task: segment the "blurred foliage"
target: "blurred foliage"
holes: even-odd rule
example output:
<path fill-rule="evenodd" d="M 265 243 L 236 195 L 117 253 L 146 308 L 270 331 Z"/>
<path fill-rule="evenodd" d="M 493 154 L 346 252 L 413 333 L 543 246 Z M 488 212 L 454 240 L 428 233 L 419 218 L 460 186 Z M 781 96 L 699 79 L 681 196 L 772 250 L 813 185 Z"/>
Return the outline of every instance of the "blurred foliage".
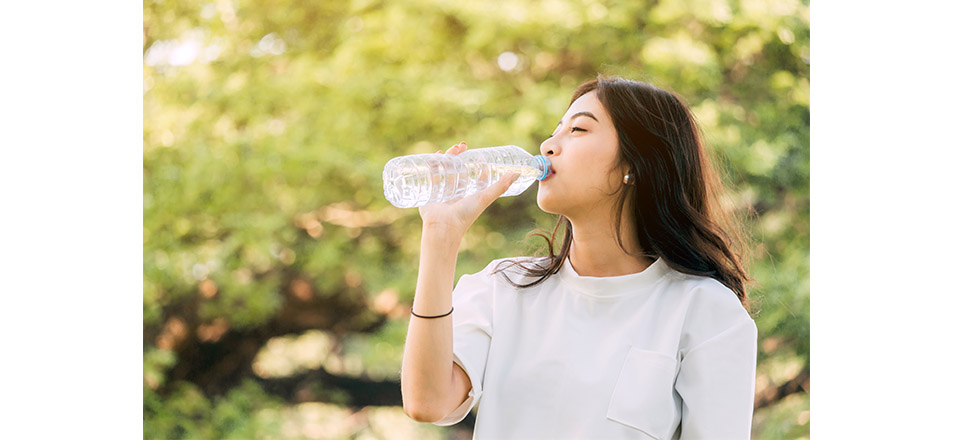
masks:
<path fill-rule="evenodd" d="M 381 166 L 393 156 L 434 152 L 465 139 L 473 148 L 515 143 L 534 153 L 564 111 L 575 86 L 602 73 L 648 81 L 681 94 L 694 110 L 708 142 L 727 175 L 734 207 L 758 210 L 747 226 L 759 243 L 750 272 L 759 282 L 750 294 L 760 300 L 756 319 L 760 335 L 757 394 L 783 386 L 809 367 L 809 6 L 799 0 L 517 1 L 491 6 L 488 2 L 431 0 L 385 2 L 373 0 L 296 2 L 146 0 L 144 6 L 144 438 L 443 438 L 458 429 L 412 423 L 397 406 L 352 407 L 349 396 L 291 399 L 276 396 L 264 382 L 321 368 L 332 374 L 381 381 L 397 381 L 409 306 L 416 282 L 420 221 L 417 210 L 394 209 L 382 196 Z M 534 191 L 498 200 L 469 231 L 462 244 L 456 276 L 477 271 L 495 258 L 532 253 L 541 243 L 523 238 L 533 228 L 551 229 L 556 219 L 538 210 Z M 754 438 L 809 437 L 809 397 L 804 390 L 777 398 L 756 412 Z M 299 301 L 319 308 L 359 307 L 371 313 L 338 312 L 336 319 L 307 318 L 323 324 L 284 327 L 286 314 L 304 310 Z M 228 347 L 216 359 L 250 351 L 227 376 L 228 391 L 207 384 L 217 372 L 202 355 L 217 347 Z"/>

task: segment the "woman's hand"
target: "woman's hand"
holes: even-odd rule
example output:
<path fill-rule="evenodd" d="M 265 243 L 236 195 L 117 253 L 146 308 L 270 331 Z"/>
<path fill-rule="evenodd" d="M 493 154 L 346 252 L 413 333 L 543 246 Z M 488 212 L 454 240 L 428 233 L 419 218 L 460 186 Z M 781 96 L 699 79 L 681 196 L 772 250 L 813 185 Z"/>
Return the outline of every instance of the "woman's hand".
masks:
<path fill-rule="evenodd" d="M 516 173 L 506 175 L 490 186 L 474 194 L 456 200 L 419 207 L 424 229 L 432 228 L 451 234 L 456 237 L 462 237 L 483 211 L 508 189 L 511 184 L 520 176 Z M 466 142 L 462 142 L 449 148 L 445 154 L 459 154 L 467 150 Z"/>

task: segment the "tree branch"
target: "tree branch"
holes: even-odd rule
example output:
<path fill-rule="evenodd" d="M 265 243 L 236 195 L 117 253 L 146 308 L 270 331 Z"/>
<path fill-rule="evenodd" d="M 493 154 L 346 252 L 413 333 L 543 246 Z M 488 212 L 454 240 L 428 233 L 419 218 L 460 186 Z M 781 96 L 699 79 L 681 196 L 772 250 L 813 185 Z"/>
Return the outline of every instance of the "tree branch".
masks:
<path fill-rule="evenodd" d="M 800 392 L 805 392 L 809 393 L 810 387 L 810 369 L 808 364 L 794 378 L 779 386 L 770 386 L 756 393 L 755 402 L 754 406 L 755 410 L 770 406 L 779 401 L 792 394 Z"/>
<path fill-rule="evenodd" d="M 338 404 L 357 410 L 366 406 L 402 406 L 402 396 L 399 380 L 374 380 L 364 377 L 357 377 L 333 374 L 321 367 L 300 374 L 277 378 L 261 378 L 254 376 L 257 383 L 267 392 L 283 399 L 292 404 L 308 402 L 322 402 Z M 457 424 L 458 428 L 471 430 L 476 422 L 472 411 L 463 421 Z"/>

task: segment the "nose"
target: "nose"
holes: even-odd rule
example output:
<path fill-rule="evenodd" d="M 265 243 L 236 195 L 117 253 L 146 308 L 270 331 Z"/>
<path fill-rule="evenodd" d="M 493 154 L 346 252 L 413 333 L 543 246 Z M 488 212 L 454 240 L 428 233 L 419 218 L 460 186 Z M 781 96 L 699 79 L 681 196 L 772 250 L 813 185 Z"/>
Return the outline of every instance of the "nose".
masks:
<path fill-rule="evenodd" d="M 553 137 L 549 137 L 541 143 L 540 147 L 540 151 L 541 155 L 548 157 L 555 156 L 559 151 L 559 145 L 555 142 Z"/>

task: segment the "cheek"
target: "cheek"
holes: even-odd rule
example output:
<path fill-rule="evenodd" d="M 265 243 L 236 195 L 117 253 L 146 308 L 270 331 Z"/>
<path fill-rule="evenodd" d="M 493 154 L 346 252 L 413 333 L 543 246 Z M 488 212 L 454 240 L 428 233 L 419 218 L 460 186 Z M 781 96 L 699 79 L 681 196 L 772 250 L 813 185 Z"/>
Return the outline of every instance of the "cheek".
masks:
<path fill-rule="evenodd" d="M 616 172 L 612 172 L 608 177 L 608 188 L 612 191 L 619 189 L 619 187 L 623 185 L 623 176 Z"/>

